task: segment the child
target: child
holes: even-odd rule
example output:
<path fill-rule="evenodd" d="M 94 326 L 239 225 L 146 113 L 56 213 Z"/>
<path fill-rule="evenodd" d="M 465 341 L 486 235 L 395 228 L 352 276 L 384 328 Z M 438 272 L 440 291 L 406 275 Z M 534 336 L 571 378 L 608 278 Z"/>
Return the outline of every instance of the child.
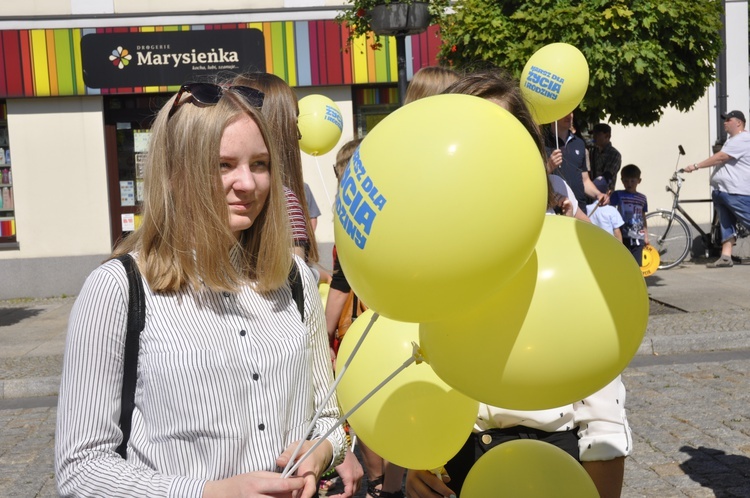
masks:
<path fill-rule="evenodd" d="M 623 230 L 623 242 L 631 252 L 639 266 L 642 264 L 642 254 L 644 246 L 649 243 L 646 222 L 646 214 L 648 210 L 647 198 L 644 194 L 637 192 L 637 186 L 641 181 L 641 171 L 636 165 L 630 164 L 621 169 L 621 180 L 625 189 L 615 191 L 610 198 L 610 205 L 616 207 L 621 214 L 624 221 Z"/>
<path fill-rule="evenodd" d="M 587 213 L 592 223 L 607 231 L 621 242 L 623 242 L 623 238 L 621 228 L 624 224 L 624 220 L 617 209 L 610 205 L 601 206 L 598 202 L 593 202 L 587 206 Z M 605 194 L 609 193 L 608 182 L 605 177 L 599 175 L 593 182 L 599 191 Z"/>

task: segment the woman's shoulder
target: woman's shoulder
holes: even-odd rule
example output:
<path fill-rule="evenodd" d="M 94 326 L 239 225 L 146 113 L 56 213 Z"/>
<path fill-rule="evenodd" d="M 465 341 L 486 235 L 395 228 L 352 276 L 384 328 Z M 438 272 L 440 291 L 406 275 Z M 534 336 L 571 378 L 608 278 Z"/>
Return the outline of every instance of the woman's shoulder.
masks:
<path fill-rule="evenodd" d="M 123 262 L 121 262 L 117 257 L 113 257 L 103 262 L 96 268 L 92 271 L 91 275 L 104 276 L 108 276 L 116 280 L 125 280 L 127 276 L 126 270 Z"/>
<path fill-rule="evenodd" d="M 93 270 L 86 279 L 77 300 L 101 302 L 113 300 L 118 301 L 127 301 L 129 287 L 129 283 L 126 271 L 122 263 L 115 258 L 105 261 Z"/>

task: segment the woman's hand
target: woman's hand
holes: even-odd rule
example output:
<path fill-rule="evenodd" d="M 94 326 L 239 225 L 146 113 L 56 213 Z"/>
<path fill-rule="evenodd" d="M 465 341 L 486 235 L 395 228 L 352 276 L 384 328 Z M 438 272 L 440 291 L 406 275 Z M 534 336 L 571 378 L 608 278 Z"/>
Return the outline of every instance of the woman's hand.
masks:
<path fill-rule="evenodd" d="M 347 450 L 344 462 L 335 468 L 344 485 L 344 489 L 343 493 L 336 495 L 331 495 L 331 498 L 351 498 L 359 491 L 361 484 L 361 480 L 364 474 L 363 469 L 357 458 L 352 451 Z"/>
<path fill-rule="evenodd" d="M 428 471 L 422 470 L 408 470 L 406 480 L 406 496 L 409 498 L 423 498 L 448 497 L 455 498 L 456 494 L 444 483 L 451 481 L 447 475 L 443 475 L 442 479 L 437 477 L 436 475 Z"/>
<path fill-rule="evenodd" d="M 316 449 L 301 462 L 294 475 L 302 477 L 305 483 L 301 494 L 298 494 L 299 498 L 311 498 L 318 492 L 318 482 L 322 474 L 328 467 L 333 457 L 333 448 L 330 442 L 326 440 L 321 443 Z M 299 442 L 292 442 L 276 460 L 276 464 L 281 468 L 285 468 L 291 457 Z M 297 462 L 316 442 L 316 439 L 304 442 L 296 458 Z"/>
<path fill-rule="evenodd" d="M 242 474 L 221 480 L 207 482 L 202 493 L 203 498 L 293 498 L 305 485 L 305 480 L 299 477 L 281 478 L 281 474 L 261 471 Z"/>

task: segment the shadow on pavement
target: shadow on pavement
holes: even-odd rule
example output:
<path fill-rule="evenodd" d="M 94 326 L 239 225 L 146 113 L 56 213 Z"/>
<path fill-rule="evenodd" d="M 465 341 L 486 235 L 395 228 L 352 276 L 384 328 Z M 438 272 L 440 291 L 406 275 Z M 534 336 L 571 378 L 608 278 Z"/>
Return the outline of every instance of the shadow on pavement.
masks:
<path fill-rule="evenodd" d="M 682 446 L 679 451 L 687 454 L 690 458 L 679 465 L 684 473 L 703 487 L 711 489 L 716 497 L 750 496 L 750 458 L 740 455 L 731 455 L 719 450 L 702 446 L 697 448 L 686 446 Z"/>
<path fill-rule="evenodd" d="M 14 325 L 22 321 L 22 320 L 36 316 L 44 310 L 21 307 L 11 307 L 9 308 L 0 308 L 0 327 Z"/>

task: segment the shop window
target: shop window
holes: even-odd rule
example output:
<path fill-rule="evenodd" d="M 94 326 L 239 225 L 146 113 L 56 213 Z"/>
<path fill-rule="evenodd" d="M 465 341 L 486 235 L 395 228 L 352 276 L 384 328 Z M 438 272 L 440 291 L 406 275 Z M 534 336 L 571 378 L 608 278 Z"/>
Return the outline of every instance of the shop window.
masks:
<path fill-rule="evenodd" d="M 7 109 L 5 101 L 0 101 L 0 249 L 18 249 L 19 247 L 16 236 L 16 224 L 13 183 L 13 174 L 10 145 L 7 121 Z"/>
<path fill-rule="evenodd" d="M 352 92 L 353 111 L 355 116 L 356 136 L 362 138 L 378 123 L 388 115 L 399 107 L 399 98 L 397 85 L 361 85 L 359 86 L 354 86 Z"/>
<path fill-rule="evenodd" d="M 171 95 L 155 95 L 146 96 L 133 96 L 111 97 L 105 99 L 105 127 L 106 133 L 110 213 L 113 245 L 140 226 L 141 215 L 139 210 L 143 200 L 144 174 L 152 121 L 158 111 Z"/>

